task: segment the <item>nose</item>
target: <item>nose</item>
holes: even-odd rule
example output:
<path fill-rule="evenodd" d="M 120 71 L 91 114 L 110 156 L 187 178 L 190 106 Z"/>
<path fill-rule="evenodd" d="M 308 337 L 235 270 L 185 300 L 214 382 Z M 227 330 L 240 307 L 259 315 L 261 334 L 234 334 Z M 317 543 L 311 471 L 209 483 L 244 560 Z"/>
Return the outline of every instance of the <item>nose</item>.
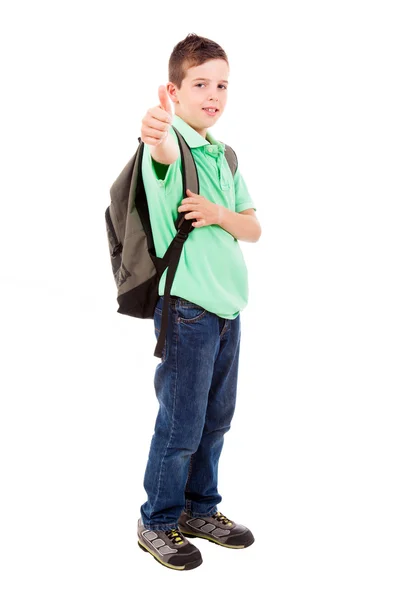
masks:
<path fill-rule="evenodd" d="M 209 90 L 209 99 L 212 100 L 218 100 L 219 92 L 223 91 L 218 89 L 216 90 Z"/>

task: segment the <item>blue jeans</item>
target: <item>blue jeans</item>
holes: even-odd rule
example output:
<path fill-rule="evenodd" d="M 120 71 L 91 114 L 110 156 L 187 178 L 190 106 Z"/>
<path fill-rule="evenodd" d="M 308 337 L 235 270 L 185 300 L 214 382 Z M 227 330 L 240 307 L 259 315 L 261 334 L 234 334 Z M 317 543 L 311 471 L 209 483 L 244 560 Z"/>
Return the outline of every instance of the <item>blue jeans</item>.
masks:
<path fill-rule="evenodd" d="M 144 477 L 144 485 L 148 498 L 140 509 L 142 521 L 146 528 L 165 530 L 178 527 L 178 519 L 184 508 L 193 516 L 208 516 L 215 513 L 222 498 L 217 489 L 218 463 L 223 445 L 224 435 L 230 428 L 232 418 L 235 410 L 241 330 L 240 314 L 233 320 L 221 318 L 198 305 L 176 296 L 171 296 L 168 309 L 168 330 L 162 357 L 156 367 L 154 383 L 159 406 Z M 164 296 L 160 296 L 154 314 L 154 323 L 156 339 L 159 335 Z"/>

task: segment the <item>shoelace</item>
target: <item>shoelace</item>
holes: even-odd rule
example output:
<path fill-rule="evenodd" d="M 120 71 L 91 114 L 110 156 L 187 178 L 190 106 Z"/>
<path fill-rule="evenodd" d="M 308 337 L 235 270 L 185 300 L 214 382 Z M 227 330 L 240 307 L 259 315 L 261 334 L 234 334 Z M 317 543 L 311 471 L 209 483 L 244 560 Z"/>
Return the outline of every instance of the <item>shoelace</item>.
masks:
<path fill-rule="evenodd" d="M 172 529 L 165 532 L 168 537 L 176 544 L 183 544 L 184 542 L 181 537 L 180 532 L 176 529 Z"/>
<path fill-rule="evenodd" d="M 232 523 L 228 518 L 218 511 L 218 512 L 211 516 L 218 521 L 224 523 L 222 524 L 227 525 L 231 526 L 232 524 Z"/>

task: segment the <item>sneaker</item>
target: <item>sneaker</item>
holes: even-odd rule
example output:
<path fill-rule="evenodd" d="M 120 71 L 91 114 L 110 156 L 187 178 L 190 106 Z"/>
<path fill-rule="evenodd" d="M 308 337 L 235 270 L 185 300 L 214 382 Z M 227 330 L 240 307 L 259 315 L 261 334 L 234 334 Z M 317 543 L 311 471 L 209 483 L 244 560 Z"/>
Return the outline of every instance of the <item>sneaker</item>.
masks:
<path fill-rule="evenodd" d="M 179 530 L 175 529 L 170 529 L 166 531 L 159 530 L 155 531 L 147 529 L 139 517 L 137 530 L 139 547 L 144 551 L 148 552 L 159 562 L 164 566 L 177 570 L 187 570 L 197 568 L 202 562 L 201 552 L 181 534 Z"/>
<path fill-rule="evenodd" d="M 196 537 L 203 538 L 225 547 L 238 549 L 248 547 L 255 541 L 252 532 L 246 527 L 236 523 L 226 517 L 219 511 L 210 516 L 192 517 L 184 509 L 178 520 L 179 529 L 186 537 L 191 538 Z"/>

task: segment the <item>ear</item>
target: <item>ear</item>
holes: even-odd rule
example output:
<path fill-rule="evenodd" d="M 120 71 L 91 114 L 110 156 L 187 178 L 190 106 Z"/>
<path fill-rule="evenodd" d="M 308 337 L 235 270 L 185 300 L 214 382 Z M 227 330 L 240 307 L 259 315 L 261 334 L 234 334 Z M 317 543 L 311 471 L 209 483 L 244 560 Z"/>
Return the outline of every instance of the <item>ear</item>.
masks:
<path fill-rule="evenodd" d="M 175 85 L 170 82 L 168 82 L 165 86 L 169 96 L 170 101 L 173 103 L 177 103 L 177 100 L 176 89 Z"/>

